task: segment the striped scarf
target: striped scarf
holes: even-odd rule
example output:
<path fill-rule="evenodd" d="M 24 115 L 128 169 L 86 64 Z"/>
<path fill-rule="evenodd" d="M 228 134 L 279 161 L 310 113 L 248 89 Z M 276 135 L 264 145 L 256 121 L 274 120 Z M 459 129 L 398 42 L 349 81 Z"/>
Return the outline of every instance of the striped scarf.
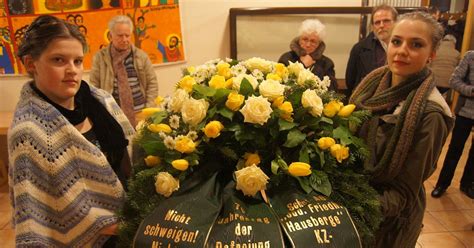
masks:
<path fill-rule="evenodd" d="M 374 116 L 361 127 L 361 134 L 368 140 L 366 140 L 370 147 L 370 157 L 364 161 L 364 168 L 372 174 L 374 182 L 380 182 L 394 179 L 399 173 L 405 161 L 412 144 L 415 131 L 421 119 L 430 93 L 435 86 L 432 73 L 427 67 L 398 85 L 391 87 L 391 73 L 387 65 L 377 69 L 368 74 L 358 86 L 353 93 L 349 101 L 354 104 L 360 109 L 366 109 L 372 111 Z M 393 133 L 389 139 L 385 150 L 380 160 L 376 160 L 376 138 L 380 117 L 382 115 L 394 108 L 402 101 L 405 101 L 397 120 Z"/>

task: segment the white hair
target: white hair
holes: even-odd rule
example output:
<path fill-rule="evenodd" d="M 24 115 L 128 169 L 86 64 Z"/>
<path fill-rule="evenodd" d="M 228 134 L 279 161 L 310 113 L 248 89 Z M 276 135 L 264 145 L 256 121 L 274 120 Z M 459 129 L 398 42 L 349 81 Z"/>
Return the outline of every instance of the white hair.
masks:
<path fill-rule="evenodd" d="M 318 19 L 305 19 L 301 24 L 298 34 L 300 36 L 304 34 L 307 34 L 316 33 L 321 41 L 325 40 L 326 34 L 326 29 L 325 25 L 321 23 Z"/>
<path fill-rule="evenodd" d="M 125 24 L 129 25 L 131 30 L 133 30 L 133 23 L 131 19 L 127 16 L 123 15 L 117 15 L 110 20 L 108 24 L 108 28 L 110 32 L 113 32 L 114 30 L 115 25 L 121 23 L 121 24 Z"/>

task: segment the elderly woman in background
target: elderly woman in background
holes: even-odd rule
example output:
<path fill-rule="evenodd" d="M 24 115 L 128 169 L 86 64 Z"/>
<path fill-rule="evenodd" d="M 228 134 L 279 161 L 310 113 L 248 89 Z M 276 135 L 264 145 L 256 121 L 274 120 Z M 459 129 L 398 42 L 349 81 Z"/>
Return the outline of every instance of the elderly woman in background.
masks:
<path fill-rule="evenodd" d="M 323 55 L 326 46 L 325 45 L 324 40 L 326 33 L 326 26 L 316 19 L 308 19 L 303 21 L 299 29 L 299 35 L 291 41 L 290 46 L 291 51 L 285 53 L 279 58 L 278 62 L 288 65 L 290 61 L 293 62 L 299 62 L 303 64 L 305 68 L 306 68 L 322 79 L 324 76 L 328 76 L 331 81 L 330 90 L 336 90 L 337 82 L 335 76 L 334 64 L 331 59 Z"/>

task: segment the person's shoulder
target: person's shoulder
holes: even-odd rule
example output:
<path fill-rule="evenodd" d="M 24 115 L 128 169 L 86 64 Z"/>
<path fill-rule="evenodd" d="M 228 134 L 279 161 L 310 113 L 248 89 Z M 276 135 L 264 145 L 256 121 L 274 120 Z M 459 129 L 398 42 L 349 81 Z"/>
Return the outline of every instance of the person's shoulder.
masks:
<path fill-rule="evenodd" d="M 468 59 L 473 60 L 474 58 L 474 50 L 469 50 L 471 51 L 467 51 L 464 56 L 465 59 Z"/>
<path fill-rule="evenodd" d="M 298 59 L 294 57 L 297 57 L 296 53 L 292 52 L 294 51 L 289 51 L 284 53 L 280 56 L 280 57 L 278 61 L 280 63 L 284 63 L 282 64 L 288 65 L 289 61 L 294 62 Z"/>
<path fill-rule="evenodd" d="M 429 95 L 427 105 L 425 111 L 426 114 L 437 112 L 448 117 L 453 117 L 453 115 L 449 106 L 446 102 L 444 98 L 436 87 L 435 87 Z"/>

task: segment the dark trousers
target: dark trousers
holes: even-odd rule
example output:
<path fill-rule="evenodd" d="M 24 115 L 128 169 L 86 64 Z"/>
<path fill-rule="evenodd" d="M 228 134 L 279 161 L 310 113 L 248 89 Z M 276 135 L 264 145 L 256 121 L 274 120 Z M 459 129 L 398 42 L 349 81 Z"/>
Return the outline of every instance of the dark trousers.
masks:
<path fill-rule="evenodd" d="M 450 185 L 455 172 L 456 167 L 461 156 L 467 139 L 471 132 L 472 128 L 474 124 L 474 120 L 464 117 L 457 115 L 454 128 L 452 134 L 451 140 L 447 154 L 439 177 L 436 186 L 444 187 L 446 188 Z M 462 187 L 472 187 L 474 174 L 474 143 L 470 149 L 469 154 L 460 183 Z"/>

